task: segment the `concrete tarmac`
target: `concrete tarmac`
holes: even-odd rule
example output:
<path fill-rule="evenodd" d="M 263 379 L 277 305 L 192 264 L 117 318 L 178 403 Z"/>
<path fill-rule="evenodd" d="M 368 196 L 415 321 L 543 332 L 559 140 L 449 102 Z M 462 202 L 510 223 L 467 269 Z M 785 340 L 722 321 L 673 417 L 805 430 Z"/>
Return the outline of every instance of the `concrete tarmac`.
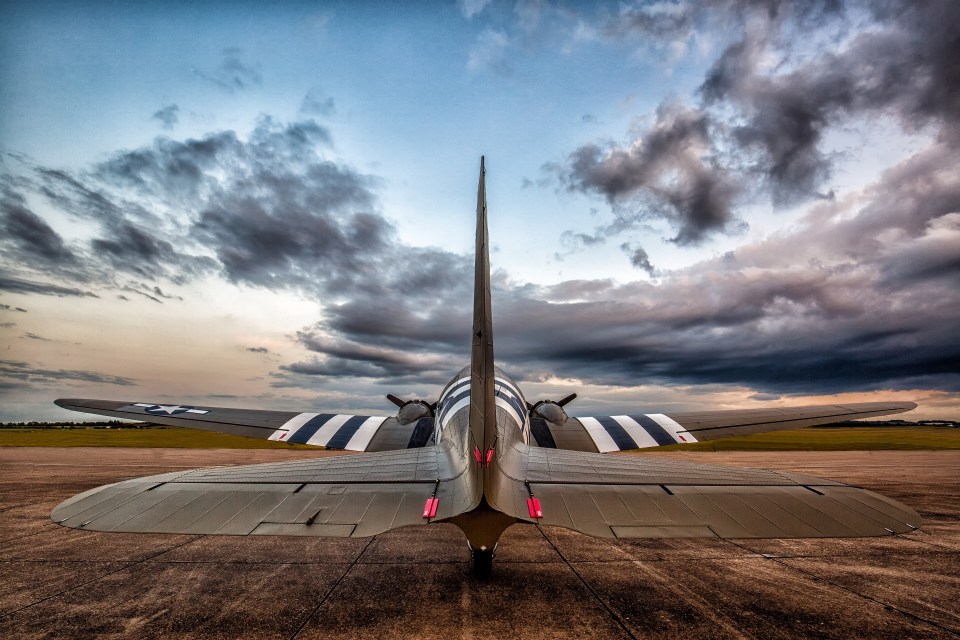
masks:
<path fill-rule="evenodd" d="M 517 525 L 503 535 L 490 581 L 472 578 L 464 537 L 453 525 L 439 524 L 353 540 L 94 533 L 61 528 L 48 520 L 51 509 L 64 499 L 89 488 L 123 479 L 195 467 L 275 461 L 319 455 L 310 451 L 234 450 L 0 448 L 0 638 L 439 638 L 960 638 L 960 452 L 827 452 L 721 453 L 665 452 L 645 454 L 714 463 L 795 471 L 865 486 L 906 503 L 924 516 L 922 529 L 909 535 L 886 538 L 807 540 L 648 540 L 631 542 L 600 540 L 558 528 Z"/>

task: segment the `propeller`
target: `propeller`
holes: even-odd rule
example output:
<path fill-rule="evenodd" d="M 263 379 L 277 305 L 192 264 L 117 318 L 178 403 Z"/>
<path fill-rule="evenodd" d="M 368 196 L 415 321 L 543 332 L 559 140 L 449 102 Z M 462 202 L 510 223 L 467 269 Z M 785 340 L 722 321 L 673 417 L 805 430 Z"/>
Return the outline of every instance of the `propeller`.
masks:
<path fill-rule="evenodd" d="M 572 393 L 557 401 L 547 399 L 539 401 L 531 406 L 528 402 L 528 409 L 531 417 L 536 417 L 541 418 L 555 424 L 562 424 L 568 419 L 563 407 L 577 398 L 577 393 Z"/>
<path fill-rule="evenodd" d="M 387 394 L 386 398 L 399 408 L 397 419 L 400 424 L 408 424 L 423 418 L 430 418 L 434 417 L 437 406 L 436 402 L 431 403 L 418 399 L 408 400 L 406 401 L 392 394 Z"/>

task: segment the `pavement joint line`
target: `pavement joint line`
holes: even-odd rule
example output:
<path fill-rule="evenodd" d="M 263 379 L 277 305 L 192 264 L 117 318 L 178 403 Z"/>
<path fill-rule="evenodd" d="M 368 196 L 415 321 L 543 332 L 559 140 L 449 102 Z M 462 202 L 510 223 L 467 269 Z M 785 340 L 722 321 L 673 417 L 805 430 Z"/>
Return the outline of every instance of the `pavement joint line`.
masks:
<path fill-rule="evenodd" d="M 13 537 L 9 538 L 4 538 L 0 539 L 0 543 L 5 543 L 14 541 L 33 536 L 42 534 L 47 532 L 51 530 L 45 526 L 42 530 Z"/>
<path fill-rule="evenodd" d="M 309 613 L 291 636 L 289 640 L 293 640 L 297 637 L 319 610 L 333 592 L 350 572 L 357 564 L 359 560 L 370 546 L 377 536 L 372 536 L 354 560 L 350 564 L 344 572 L 337 579 L 313 610 Z"/>
<path fill-rule="evenodd" d="M 889 610 L 894 611 L 904 616 L 935 627 L 956 637 L 960 637 L 960 633 L 937 622 L 897 607 L 872 596 L 865 594 L 799 567 L 783 562 L 781 558 L 772 557 L 768 559 L 779 564 L 784 567 L 802 574 L 811 579 L 818 582 L 822 582 L 849 593 L 864 600 L 875 604 Z"/>
<path fill-rule="evenodd" d="M 153 558 L 196 541 L 204 536 L 197 536 L 191 539 L 170 547 L 148 557 L 135 561 L 130 562 L 112 571 L 100 575 L 92 579 L 52 594 L 6 613 L 0 614 L 0 620 L 7 618 L 21 611 L 46 601 L 88 585 L 119 572 L 123 571 L 143 563 Z"/>
<path fill-rule="evenodd" d="M 960 520 L 960 516 L 956 515 L 948 514 L 937 512 L 918 512 L 922 517 L 931 518 L 939 518 L 951 520 Z"/>
<path fill-rule="evenodd" d="M 536 527 L 544 538 L 589 592 L 612 617 L 631 640 L 638 640 L 636 635 L 632 631 L 626 622 L 620 614 L 603 600 L 599 595 L 566 558 L 560 550 L 546 534 L 541 526 L 537 523 Z"/>
<path fill-rule="evenodd" d="M 14 504 L 4 507 L 0 507 L 0 513 L 4 513 L 11 510 L 16 509 L 22 508 L 26 506 L 31 506 L 39 503 L 24 503 L 20 504 Z"/>
<path fill-rule="evenodd" d="M 956 548 L 951 547 L 935 542 L 922 540 L 911 538 L 903 538 L 924 545 L 938 549 L 943 550 L 941 553 L 951 554 L 955 554 L 958 552 Z M 934 534 L 924 531 L 922 533 L 932 537 Z M 912 534 L 919 533 L 915 531 L 910 533 Z"/>

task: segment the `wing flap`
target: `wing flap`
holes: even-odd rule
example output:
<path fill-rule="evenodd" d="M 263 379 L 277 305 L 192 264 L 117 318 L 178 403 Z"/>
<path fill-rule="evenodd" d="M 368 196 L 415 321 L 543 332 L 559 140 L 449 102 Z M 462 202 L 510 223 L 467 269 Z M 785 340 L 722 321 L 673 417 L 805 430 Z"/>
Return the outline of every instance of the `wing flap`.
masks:
<path fill-rule="evenodd" d="M 676 444 L 682 444 L 787 429 L 794 429 L 856 419 L 883 416 L 912 410 L 917 405 L 909 402 L 885 402 L 764 409 L 697 412 L 681 412 L 666 414 L 640 414 L 571 418 L 561 425 L 543 421 L 538 426 L 540 436 L 536 437 L 537 444 L 544 447 L 603 453 Z"/>

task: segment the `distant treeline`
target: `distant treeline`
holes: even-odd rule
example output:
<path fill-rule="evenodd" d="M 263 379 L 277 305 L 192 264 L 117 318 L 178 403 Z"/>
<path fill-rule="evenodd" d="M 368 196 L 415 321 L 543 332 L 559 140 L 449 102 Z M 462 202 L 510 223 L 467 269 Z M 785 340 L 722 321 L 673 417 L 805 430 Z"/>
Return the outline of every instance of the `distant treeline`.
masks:
<path fill-rule="evenodd" d="M 936 426 L 956 428 L 960 427 L 960 421 L 946 420 L 929 420 L 911 421 L 896 419 L 874 421 L 866 420 L 852 420 L 816 426 L 810 428 L 862 427 L 866 426 L 871 427 L 906 427 L 929 426 Z"/>
<path fill-rule="evenodd" d="M 97 428 L 130 429 L 153 428 L 161 426 L 148 423 L 117 420 L 110 420 L 108 421 L 68 422 L 45 422 L 37 421 L 0 423 L 0 428 L 10 428 L 51 429 L 74 429 Z"/>
<path fill-rule="evenodd" d="M 134 422 L 118 420 L 111 420 L 107 421 L 73 422 L 45 422 L 37 421 L 0 423 L 0 428 L 63 429 L 104 428 L 122 429 L 171 428 L 166 426 L 143 422 Z M 853 420 L 816 426 L 811 428 L 888 427 L 902 427 L 935 426 L 954 428 L 960 428 L 960 421 L 946 420 L 930 420 L 910 421 L 893 419 L 891 420 L 867 421 L 859 421 Z"/>

